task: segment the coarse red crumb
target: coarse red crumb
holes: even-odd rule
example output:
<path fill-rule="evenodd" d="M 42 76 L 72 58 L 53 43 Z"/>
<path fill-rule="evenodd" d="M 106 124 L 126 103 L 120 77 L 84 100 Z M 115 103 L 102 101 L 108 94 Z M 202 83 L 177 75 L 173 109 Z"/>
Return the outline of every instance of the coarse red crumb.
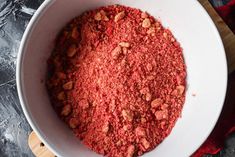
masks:
<path fill-rule="evenodd" d="M 58 37 L 56 43 L 54 50 L 48 61 L 48 66 L 49 76 L 47 82 L 47 86 L 53 106 L 60 116 L 70 127 L 78 138 L 88 147 L 97 153 L 111 157 L 127 157 L 138 156 L 155 148 L 171 131 L 181 113 L 185 99 L 186 73 L 186 67 L 184 61 L 181 47 L 172 34 L 170 30 L 163 28 L 162 24 L 146 13 L 141 12 L 140 10 L 118 5 L 114 5 L 89 11 L 74 19 L 65 27 Z"/>

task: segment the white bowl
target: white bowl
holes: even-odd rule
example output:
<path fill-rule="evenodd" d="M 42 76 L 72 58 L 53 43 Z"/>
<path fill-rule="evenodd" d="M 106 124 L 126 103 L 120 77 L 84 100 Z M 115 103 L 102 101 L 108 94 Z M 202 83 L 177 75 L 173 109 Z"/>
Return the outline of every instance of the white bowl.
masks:
<path fill-rule="evenodd" d="M 223 104 L 225 96 L 227 83 L 227 68 L 225 55 L 223 46 L 218 32 L 209 16 L 196 0 L 183 0 L 179 1 L 165 0 L 92 0 L 46 0 L 37 11 L 30 22 L 23 37 L 19 53 L 17 67 L 17 84 L 19 96 L 23 110 L 29 122 L 33 129 L 44 143 L 58 156 L 69 157 L 95 157 L 99 155 L 85 148 L 73 135 L 69 129 L 57 116 L 51 106 L 44 83 L 42 83 L 42 79 L 45 80 L 47 65 L 47 60 L 52 50 L 54 41 L 57 34 L 66 23 L 86 10 L 95 8 L 100 6 L 114 4 L 121 4 L 137 8 L 148 12 L 162 21 L 163 25 L 170 28 L 175 36 L 181 44 L 187 66 L 187 76 L 188 88 L 186 94 L 186 101 L 183 110 L 182 117 L 177 121 L 176 125 L 170 135 L 154 150 L 144 155 L 144 157 L 177 157 L 185 157 L 190 155 L 201 145 L 211 132 L 220 114 Z M 196 97 L 191 95 L 196 93 Z"/>

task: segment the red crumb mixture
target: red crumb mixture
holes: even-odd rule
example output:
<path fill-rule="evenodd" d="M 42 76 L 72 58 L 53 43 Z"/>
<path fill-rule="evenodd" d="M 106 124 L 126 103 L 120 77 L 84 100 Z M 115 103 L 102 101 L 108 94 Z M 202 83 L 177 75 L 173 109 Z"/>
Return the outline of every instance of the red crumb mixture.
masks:
<path fill-rule="evenodd" d="M 148 14 L 139 10 L 123 6 L 113 5 L 86 12 L 74 19 L 65 27 L 57 38 L 55 48 L 48 62 L 48 69 L 49 73 L 47 83 L 48 89 L 52 103 L 59 116 L 64 120 L 82 142 L 93 151 L 108 157 L 130 157 L 139 156 L 153 149 L 167 137 L 170 133 L 181 113 L 185 99 L 186 73 L 186 68 L 181 47 L 172 34 L 170 30 L 164 28 L 161 23 Z"/>

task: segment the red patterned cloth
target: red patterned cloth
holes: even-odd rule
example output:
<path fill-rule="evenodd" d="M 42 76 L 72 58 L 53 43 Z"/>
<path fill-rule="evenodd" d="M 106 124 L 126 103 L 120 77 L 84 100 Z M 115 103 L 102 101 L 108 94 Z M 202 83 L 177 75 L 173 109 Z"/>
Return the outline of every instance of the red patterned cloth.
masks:
<path fill-rule="evenodd" d="M 220 117 L 214 129 L 208 138 L 204 143 L 192 156 L 193 157 L 200 157 L 206 154 L 216 154 L 221 150 L 223 149 L 225 140 L 230 134 L 235 132 L 235 99 L 234 95 L 235 91 L 235 72 L 229 76 L 228 87 L 226 99 L 224 105 L 224 107 Z"/>
<path fill-rule="evenodd" d="M 231 1 L 226 4 L 227 5 L 221 6 L 217 8 L 216 9 L 219 14 L 228 25 L 235 34 L 235 0 L 231 0 Z"/>

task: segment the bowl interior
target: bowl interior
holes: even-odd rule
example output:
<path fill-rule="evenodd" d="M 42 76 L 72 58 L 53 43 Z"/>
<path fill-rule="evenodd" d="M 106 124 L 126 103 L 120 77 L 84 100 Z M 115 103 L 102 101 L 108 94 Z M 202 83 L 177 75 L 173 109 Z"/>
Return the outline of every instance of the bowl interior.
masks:
<path fill-rule="evenodd" d="M 186 101 L 183 110 L 182 117 L 177 121 L 176 125 L 170 135 L 155 149 L 143 156 L 149 157 L 162 156 L 160 157 L 179 156 L 188 156 L 194 152 L 202 143 L 207 137 L 213 128 L 220 113 L 223 103 L 226 90 L 227 78 L 227 72 L 226 61 L 223 47 L 221 40 L 215 27 L 206 13 L 196 1 L 181 0 L 181 2 L 169 0 L 160 1 L 150 0 L 146 3 L 146 0 L 91 0 L 87 1 L 79 0 L 69 0 L 69 2 L 64 0 L 46 0 L 36 13 L 30 23 L 23 38 L 20 50 L 17 68 L 17 82 L 20 100 L 25 114 L 31 125 L 46 145 L 58 156 L 67 156 L 71 157 L 86 156 L 93 157 L 100 156 L 86 148 L 75 138 L 70 130 L 56 115 L 50 103 L 45 86 L 45 81 L 47 64 L 47 60 L 53 48 L 54 41 L 57 34 L 63 26 L 73 18 L 87 10 L 96 8 L 100 6 L 114 4 L 121 4 L 137 8 L 148 12 L 152 15 L 161 20 L 164 26 L 170 28 L 177 39 L 181 44 L 187 66 L 188 78 L 187 76 L 188 88 L 186 94 Z M 191 95 L 196 93 L 196 97 Z"/>

